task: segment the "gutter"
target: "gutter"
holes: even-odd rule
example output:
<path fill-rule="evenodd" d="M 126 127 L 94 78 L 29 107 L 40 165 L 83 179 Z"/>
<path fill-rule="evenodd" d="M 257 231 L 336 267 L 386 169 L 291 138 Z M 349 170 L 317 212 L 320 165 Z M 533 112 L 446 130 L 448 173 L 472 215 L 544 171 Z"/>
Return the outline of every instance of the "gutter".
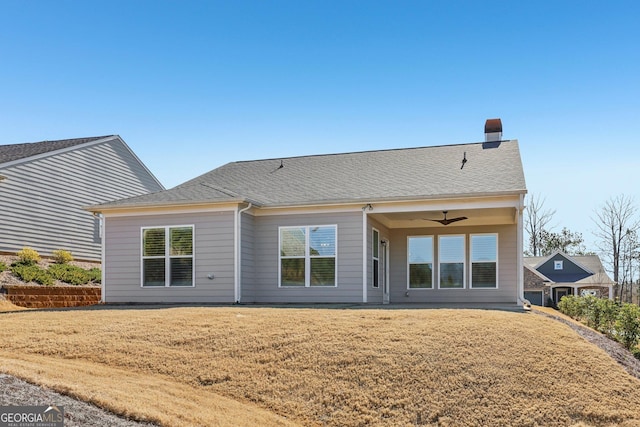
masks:
<path fill-rule="evenodd" d="M 499 192 L 463 193 L 457 194 L 453 193 L 449 194 L 439 194 L 427 196 L 419 196 L 383 197 L 373 198 L 369 197 L 341 199 L 313 200 L 308 201 L 262 204 L 261 209 L 271 209 L 295 207 L 311 207 L 322 206 L 345 205 L 357 205 L 361 206 L 364 203 L 403 203 L 416 202 L 416 203 L 435 200 L 468 199 L 479 199 L 489 197 L 498 197 L 521 196 L 527 193 L 527 189 Z"/>
<path fill-rule="evenodd" d="M 120 210 L 140 209 L 151 210 L 165 208 L 187 207 L 211 206 L 234 203 L 249 203 L 256 207 L 260 207 L 260 204 L 254 201 L 244 198 L 233 198 L 235 199 L 215 200 L 194 200 L 192 201 L 186 200 L 158 203 L 153 202 L 139 203 L 133 203 L 111 204 L 111 202 L 86 206 L 82 207 L 85 211 L 102 213 L 109 212 L 116 212 Z M 132 196 L 136 198 L 141 196 Z"/>

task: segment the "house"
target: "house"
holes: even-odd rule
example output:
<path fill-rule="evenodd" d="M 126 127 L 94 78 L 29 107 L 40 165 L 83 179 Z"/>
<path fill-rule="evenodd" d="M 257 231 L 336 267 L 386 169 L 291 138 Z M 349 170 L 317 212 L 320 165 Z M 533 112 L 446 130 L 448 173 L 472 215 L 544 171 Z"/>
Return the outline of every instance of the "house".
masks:
<path fill-rule="evenodd" d="M 0 238 L 0 253 L 14 253 L 26 246 L 32 247 L 44 255 L 51 255 L 52 251 L 58 249 L 70 250 L 76 259 L 101 260 L 100 219 L 82 208 L 88 205 L 164 190 L 161 184 L 118 135 L 6 145 L 0 145 Z"/>
<path fill-rule="evenodd" d="M 524 257 L 524 297 L 535 305 L 549 306 L 549 301 L 555 304 L 565 295 L 590 295 L 602 298 L 613 298 L 613 282 L 606 273 L 600 259 L 597 255 L 576 255 L 570 256 L 560 251 L 556 251 L 550 255 L 542 257 Z"/>
<path fill-rule="evenodd" d="M 137 302 L 254 303 L 447 303 L 454 302 L 523 304 L 522 279 L 523 212 L 526 187 L 517 140 L 502 140 L 500 119 L 491 119 L 485 125 L 486 141 L 476 143 L 231 162 L 169 190 L 88 207 L 103 216 L 105 233 L 103 297 L 107 303 Z"/>

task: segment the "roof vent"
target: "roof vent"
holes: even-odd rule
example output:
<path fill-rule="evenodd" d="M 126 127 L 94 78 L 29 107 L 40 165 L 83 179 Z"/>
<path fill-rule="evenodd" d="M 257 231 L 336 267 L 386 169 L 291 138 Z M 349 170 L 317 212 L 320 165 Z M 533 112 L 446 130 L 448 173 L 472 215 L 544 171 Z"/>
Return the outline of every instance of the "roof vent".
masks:
<path fill-rule="evenodd" d="M 485 125 L 485 142 L 489 142 L 500 141 L 502 140 L 502 124 L 500 118 L 496 118 L 494 119 L 487 119 Z"/>

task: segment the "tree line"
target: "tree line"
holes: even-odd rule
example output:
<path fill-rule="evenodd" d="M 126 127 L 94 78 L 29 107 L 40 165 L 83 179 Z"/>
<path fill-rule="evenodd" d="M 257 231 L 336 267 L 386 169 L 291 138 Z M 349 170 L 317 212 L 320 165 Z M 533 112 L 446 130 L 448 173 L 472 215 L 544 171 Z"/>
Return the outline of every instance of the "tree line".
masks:
<path fill-rule="evenodd" d="M 637 213 L 637 207 L 633 198 L 623 194 L 609 198 L 602 206 L 595 210 L 592 219 L 595 226 L 595 235 L 598 254 L 613 276 L 613 281 L 617 284 L 616 295 L 619 300 L 633 302 L 633 285 L 640 286 L 640 279 L 634 280 L 636 274 L 640 275 L 640 220 Z M 545 200 L 538 195 L 532 194 L 525 210 L 524 223 L 525 230 L 528 235 L 528 244 L 524 254 L 528 256 L 547 256 L 558 250 L 570 255 L 586 255 L 595 253 L 586 250 L 582 234 L 564 227 L 560 232 L 553 232 L 551 223 L 556 211 L 544 207 Z M 640 306 L 640 292 L 636 291 L 637 302 Z"/>

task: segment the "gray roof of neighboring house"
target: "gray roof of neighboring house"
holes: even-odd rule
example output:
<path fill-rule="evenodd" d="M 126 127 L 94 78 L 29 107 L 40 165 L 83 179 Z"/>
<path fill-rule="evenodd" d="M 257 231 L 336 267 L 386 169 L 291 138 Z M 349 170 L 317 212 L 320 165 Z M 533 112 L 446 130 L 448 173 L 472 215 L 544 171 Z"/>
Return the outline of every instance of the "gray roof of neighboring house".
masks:
<path fill-rule="evenodd" d="M 307 156 L 236 162 L 229 163 L 168 190 L 94 206 L 91 210 L 132 206 L 157 206 L 187 203 L 252 201 L 256 206 L 294 206 L 320 204 L 424 199 L 442 197 L 462 197 L 473 195 L 517 194 L 527 192 L 517 140 L 489 143 L 477 143 Z"/>
<path fill-rule="evenodd" d="M 98 140 L 106 138 L 113 135 L 103 136 L 71 139 L 14 144 L 4 145 L 0 145 L 0 164 L 6 163 L 58 150 Z"/>

